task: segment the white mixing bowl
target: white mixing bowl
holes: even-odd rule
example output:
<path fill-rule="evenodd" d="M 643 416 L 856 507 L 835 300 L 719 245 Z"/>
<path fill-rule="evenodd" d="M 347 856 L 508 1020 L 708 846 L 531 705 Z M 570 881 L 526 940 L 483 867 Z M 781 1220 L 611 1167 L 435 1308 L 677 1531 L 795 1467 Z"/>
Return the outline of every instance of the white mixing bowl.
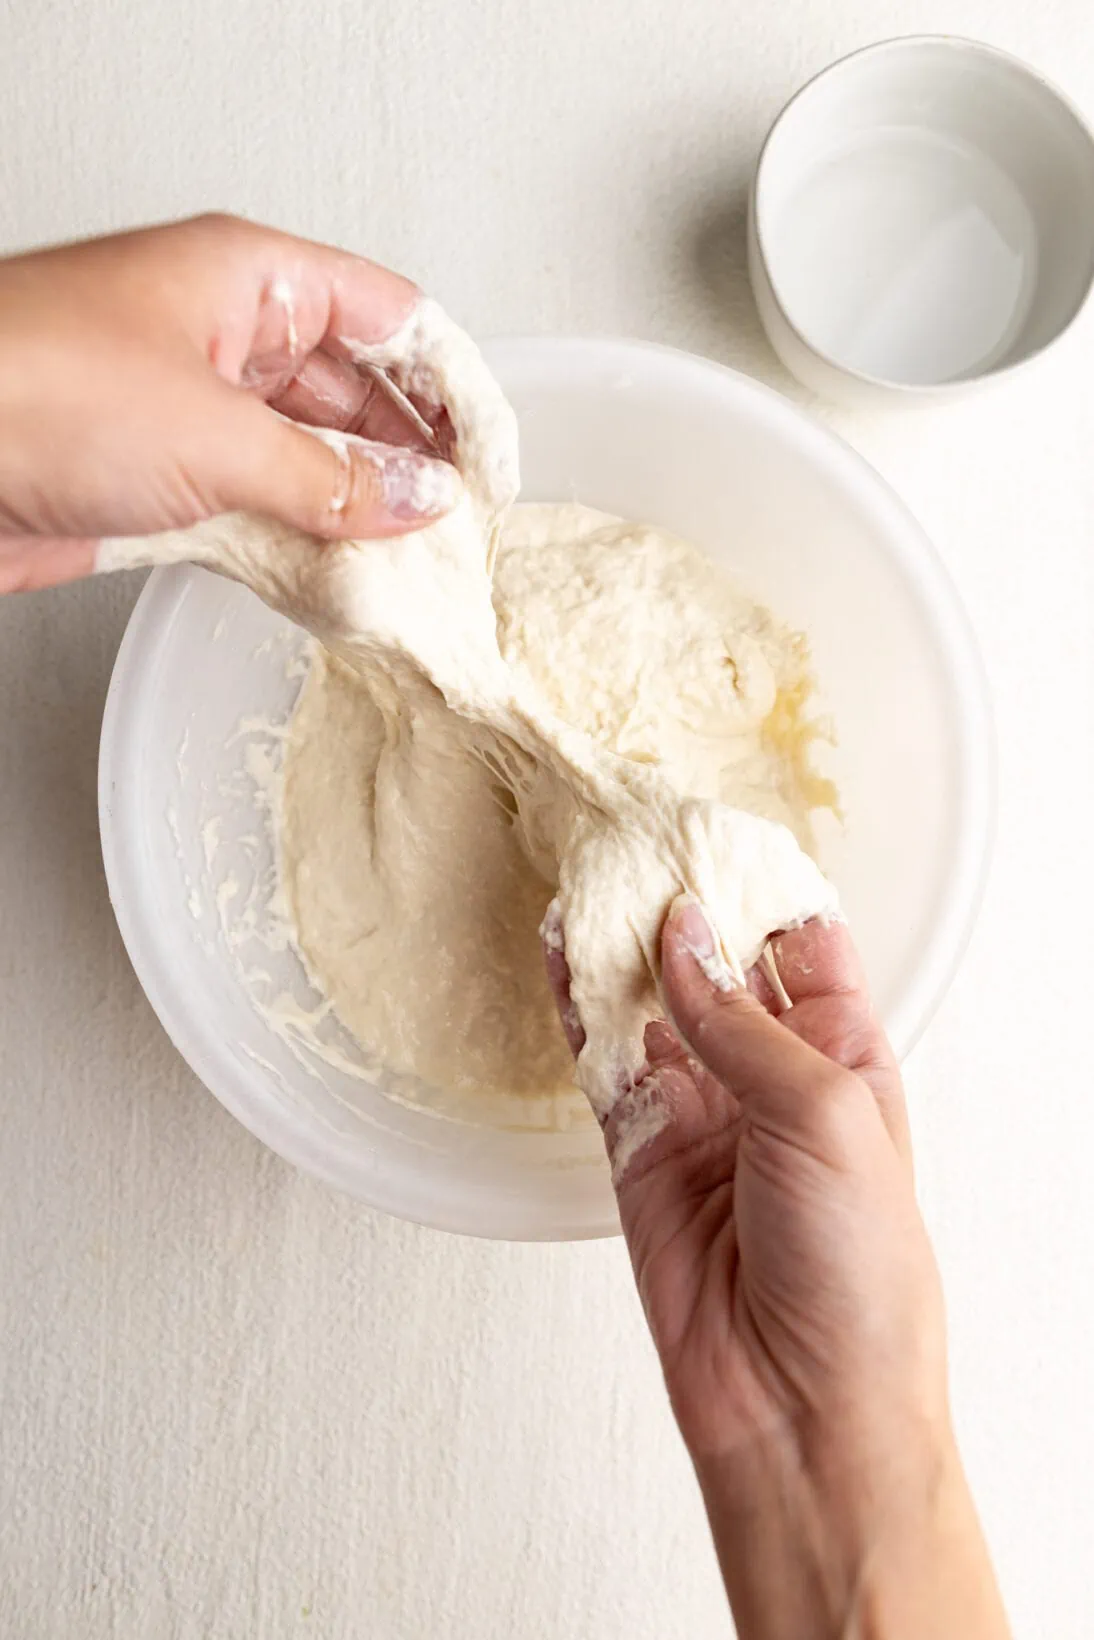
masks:
<path fill-rule="evenodd" d="M 665 527 L 705 548 L 811 639 L 823 704 L 839 731 L 827 767 L 840 786 L 847 826 L 824 833 L 821 862 L 839 885 L 888 1029 L 902 1054 L 914 1043 L 946 987 L 970 930 L 986 866 L 993 809 L 993 741 L 985 685 L 973 639 L 950 582 L 925 536 L 890 489 L 859 457 L 788 402 L 745 376 L 670 350 L 614 340 L 523 340 L 490 345 L 487 356 L 519 415 L 526 500 L 570 499 Z M 254 1004 L 288 994 L 307 1007 L 309 990 L 292 950 L 272 951 L 250 937 L 271 889 L 266 779 L 278 745 L 261 723 L 284 719 L 300 682 L 285 660 L 297 647 L 295 632 L 244 590 L 197 568 L 155 572 L 142 593 L 119 653 L 104 716 L 100 764 L 100 819 L 107 877 L 119 925 L 139 979 L 167 1031 L 204 1084 L 256 1135 L 293 1163 L 385 1211 L 446 1229 L 504 1238 L 567 1239 L 616 1233 L 618 1222 L 599 1135 L 592 1126 L 565 1133 L 502 1131 L 460 1123 L 387 1097 L 383 1089 L 314 1059 Z"/>

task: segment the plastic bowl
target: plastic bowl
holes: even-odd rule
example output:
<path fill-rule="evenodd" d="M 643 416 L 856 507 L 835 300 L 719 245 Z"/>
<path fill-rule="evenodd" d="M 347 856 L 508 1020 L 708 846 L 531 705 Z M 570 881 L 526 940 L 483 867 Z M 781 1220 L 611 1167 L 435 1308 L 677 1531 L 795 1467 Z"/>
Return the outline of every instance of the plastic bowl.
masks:
<path fill-rule="evenodd" d="M 542 339 L 494 343 L 486 353 L 519 415 L 527 500 L 569 499 L 664 526 L 706 548 L 811 640 L 823 701 L 839 732 L 829 763 L 846 807 L 846 826 L 824 835 L 821 860 L 839 886 L 897 1051 L 907 1052 L 941 998 L 969 933 L 985 871 L 993 809 L 993 742 L 984 679 L 972 636 L 949 579 L 921 530 L 886 484 L 855 453 L 780 396 L 731 370 L 670 350 L 623 341 Z M 294 1164 L 388 1212 L 448 1230 L 509 1239 L 571 1239 L 616 1233 L 618 1220 L 598 1132 L 591 1125 L 563 1133 L 503 1131 L 452 1121 L 390 1098 L 382 1088 L 314 1061 L 271 1027 L 253 999 L 308 989 L 293 953 L 251 949 L 245 936 L 249 896 L 271 883 L 262 771 L 271 754 L 253 720 L 286 715 L 300 681 L 285 672 L 296 633 L 243 589 L 194 567 L 154 572 L 141 595 L 119 653 L 106 706 L 100 757 L 100 818 L 106 874 L 120 929 L 139 979 L 172 1040 L 207 1087 L 257 1136 Z"/>

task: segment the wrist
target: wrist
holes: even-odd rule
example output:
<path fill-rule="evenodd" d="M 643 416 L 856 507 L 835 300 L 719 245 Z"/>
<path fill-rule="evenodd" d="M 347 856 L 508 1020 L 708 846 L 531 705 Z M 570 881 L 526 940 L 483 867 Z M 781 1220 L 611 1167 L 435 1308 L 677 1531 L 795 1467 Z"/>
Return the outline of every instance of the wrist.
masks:
<path fill-rule="evenodd" d="M 924 1640 L 1004 1640 L 1009 1632 L 961 1462 L 948 1424 L 919 1431 L 914 1440 L 894 1441 L 868 1459 L 846 1448 L 834 1456 L 809 1450 L 791 1436 L 761 1440 L 749 1451 L 695 1462 L 740 1640 Z"/>

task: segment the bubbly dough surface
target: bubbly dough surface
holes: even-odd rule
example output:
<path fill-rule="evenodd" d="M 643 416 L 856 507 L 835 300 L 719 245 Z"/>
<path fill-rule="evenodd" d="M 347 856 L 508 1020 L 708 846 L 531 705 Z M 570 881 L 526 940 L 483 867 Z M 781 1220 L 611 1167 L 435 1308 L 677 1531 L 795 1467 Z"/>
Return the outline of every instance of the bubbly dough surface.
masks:
<path fill-rule="evenodd" d="M 280 818 L 283 883 L 298 943 L 311 972 L 352 1034 L 392 1068 L 423 1080 L 431 1105 L 463 1118 L 520 1126 L 563 1126 L 585 1118 L 586 1102 L 574 1095 L 573 1068 L 545 982 L 538 930 L 550 891 L 523 848 L 512 795 L 481 759 L 453 740 L 449 713 L 420 711 L 392 737 L 366 680 L 318 645 L 291 725 Z M 502 658 L 569 724 L 621 756 L 657 768 L 680 793 L 727 803 L 788 825 L 805 848 L 811 846 L 810 808 L 833 795 L 808 774 L 810 680 L 805 646 L 699 550 L 661 531 L 569 504 L 517 506 L 507 517 L 494 572 L 493 595 Z"/>

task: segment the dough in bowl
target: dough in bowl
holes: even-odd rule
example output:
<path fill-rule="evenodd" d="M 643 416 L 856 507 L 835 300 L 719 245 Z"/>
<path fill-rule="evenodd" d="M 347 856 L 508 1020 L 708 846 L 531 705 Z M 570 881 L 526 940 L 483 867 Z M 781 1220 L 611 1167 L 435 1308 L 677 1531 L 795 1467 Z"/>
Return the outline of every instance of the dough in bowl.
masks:
<path fill-rule="evenodd" d="M 554 884 L 544 881 L 525 853 L 512 794 L 485 761 L 454 744 L 447 710 L 417 712 L 393 741 L 366 679 L 318 644 L 292 722 L 285 760 L 280 821 L 282 881 L 295 938 L 312 976 L 351 1033 L 389 1067 L 426 1083 L 430 1106 L 465 1119 L 519 1127 L 567 1126 L 588 1108 L 573 1098 L 573 1068 L 545 982 L 538 928 Z M 578 505 L 518 505 L 507 516 L 494 569 L 493 598 L 502 658 L 565 722 L 620 756 L 657 769 L 678 793 L 734 805 L 788 826 L 806 850 L 812 847 L 811 809 L 835 803 L 834 790 L 810 771 L 810 753 L 817 729 L 809 716 L 810 678 L 805 642 L 775 620 L 702 552 L 662 531 L 621 521 Z"/>
<path fill-rule="evenodd" d="M 418 1053 L 445 1005 L 446 970 L 480 948 L 490 953 L 480 982 L 485 999 L 505 949 L 504 922 L 529 880 L 516 865 L 491 883 L 490 901 L 465 918 L 466 939 L 429 941 L 418 913 L 428 897 L 442 927 L 451 927 L 481 871 L 461 844 L 470 835 L 473 769 L 524 859 L 552 903 L 551 937 L 565 942 L 575 1008 L 585 1033 L 577 1077 L 598 1116 L 604 1118 L 644 1067 L 644 1025 L 658 1013 L 659 932 L 674 896 L 688 891 L 705 904 L 721 948 L 709 971 L 718 983 L 740 982 L 773 931 L 836 911 L 836 893 L 790 829 L 764 814 L 676 786 L 649 737 L 661 713 L 638 651 L 659 647 L 657 588 L 679 600 L 670 571 L 649 562 L 653 578 L 644 589 L 639 559 L 623 615 L 589 626 L 593 647 L 568 639 L 563 615 L 547 668 L 558 681 L 544 690 L 534 672 L 544 660 L 511 664 L 500 648 L 492 578 L 503 520 L 519 489 L 516 419 L 472 341 L 431 302 L 423 301 L 393 338 L 357 353 L 365 364 L 390 371 L 400 389 L 446 410 L 465 493 L 452 512 L 417 532 L 390 541 L 325 541 L 261 518 L 236 514 L 139 542 L 102 542 L 99 568 L 191 559 L 243 581 L 275 608 L 305 627 L 362 680 L 378 717 L 357 778 L 373 817 L 367 858 L 297 853 L 296 877 L 332 872 L 332 919 L 354 873 L 383 880 L 377 950 L 391 953 L 372 970 L 376 983 L 394 993 L 398 979 L 412 973 L 417 1023 L 402 1045 Z M 601 679 L 614 651 L 624 656 L 635 694 L 633 726 L 645 755 L 624 754 L 558 715 L 551 693 L 578 688 L 587 669 L 590 709 L 614 717 Z M 675 645 L 682 700 L 692 701 L 698 733 L 708 733 L 718 694 L 692 645 L 709 643 L 702 626 Z M 720 664 L 732 686 L 738 669 L 747 696 L 756 655 L 737 632 Z M 312 768 L 316 805 L 340 801 L 334 769 Z M 766 684 L 775 737 L 792 746 L 778 696 Z M 615 733 L 631 732 L 627 706 L 614 711 Z M 781 775 L 768 796 L 780 802 Z"/>

